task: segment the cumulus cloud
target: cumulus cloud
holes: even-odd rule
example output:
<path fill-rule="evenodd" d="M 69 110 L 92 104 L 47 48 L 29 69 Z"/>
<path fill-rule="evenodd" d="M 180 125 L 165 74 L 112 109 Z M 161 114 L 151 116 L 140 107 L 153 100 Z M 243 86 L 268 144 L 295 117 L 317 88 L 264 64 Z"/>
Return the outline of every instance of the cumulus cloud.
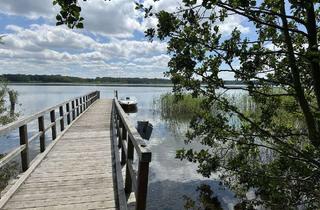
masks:
<path fill-rule="evenodd" d="M 134 76 L 141 75 L 151 77 L 162 77 L 162 72 L 166 70 L 168 64 L 164 61 L 168 58 L 165 54 L 166 50 L 166 43 L 118 39 L 113 38 L 106 43 L 101 43 L 89 36 L 81 33 L 78 31 L 71 30 L 63 26 L 59 27 L 47 25 L 41 25 L 33 24 L 26 28 L 19 27 L 15 25 L 8 25 L 6 28 L 11 31 L 4 39 L 5 44 L 0 46 L 0 68 L 2 73 L 16 72 L 21 70 L 21 65 L 25 69 L 29 69 L 30 73 L 48 73 L 61 66 L 65 73 L 69 69 L 68 75 L 77 75 L 81 72 L 91 76 Z M 10 59 L 16 61 L 11 63 Z"/>
<path fill-rule="evenodd" d="M 82 10 L 82 16 L 85 18 L 84 23 L 86 29 L 92 32 L 105 35 L 119 37 L 132 37 L 134 31 L 141 31 L 141 26 L 138 20 L 139 14 L 135 9 L 135 5 L 133 1 L 123 0 L 118 0 L 116 1 L 91 1 L 81 2 Z"/>
<path fill-rule="evenodd" d="M 1 0 L 0 3 L 0 11 L 2 14 L 23 16 L 27 17 L 31 19 L 36 19 L 40 17 L 49 18 L 53 18 L 56 11 L 52 5 L 52 1 L 50 0 Z"/>
<path fill-rule="evenodd" d="M 157 22 L 156 18 L 143 19 L 143 14 L 135 9 L 134 1 L 121 0 L 111 1 L 97 0 L 79 1 L 82 7 L 82 14 L 85 26 L 85 30 L 71 30 L 63 26 L 55 27 L 55 16 L 60 8 L 52 6 L 52 0 L 0 0 L 0 14 L 9 17 L 13 15 L 30 19 L 35 24 L 27 25 L 20 21 L 18 27 L 16 21 L 4 28 L 8 33 L 4 39 L 5 44 L 0 46 L 0 73 L 49 73 L 55 73 L 80 76 L 129 76 L 162 77 L 167 68 L 169 57 L 166 53 L 167 44 L 155 41 L 151 43 L 143 39 L 142 32 L 147 28 L 156 26 Z M 173 13 L 181 5 L 182 0 L 163 0 L 155 3 L 151 0 L 144 0 L 145 4 L 154 6 L 155 11 L 165 10 Z M 250 28 L 243 26 L 243 19 L 236 17 L 230 17 L 223 23 L 219 24 L 221 32 L 228 34 L 236 27 L 246 34 Z M 41 22 L 47 24 L 37 24 Z"/>
<path fill-rule="evenodd" d="M 101 35 L 119 37 L 125 38 L 126 37 L 132 37 L 134 32 L 137 31 L 143 32 L 143 28 L 138 20 L 139 12 L 135 10 L 135 5 L 133 1 L 121 0 L 114 1 L 94 0 L 90 1 L 79 1 L 82 8 L 82 15 L 84 18 L 85 29 L 93 33 Z M 32 19 L 44 18 L 46 20 L 51 23 L 55 23 L 55 16 L 59 10 L 59 6 L 52 6 L 52 0 L 0 0 L 0 13 L 7 15 L 14 15 L 23 16 Z"/>
<path fill-rule="evenodd" d="M 244 18 L 238 15 L 229 15 L 224 21 L 220 23 L 218 23 L 219 29 L 219 31 L 223 34 L 230 34 L 236 27 L 240 32 L 244 33 L 248 33 L 250 32 L 250 28 L 243 25 L 243 23 L 245 20 Z"/>

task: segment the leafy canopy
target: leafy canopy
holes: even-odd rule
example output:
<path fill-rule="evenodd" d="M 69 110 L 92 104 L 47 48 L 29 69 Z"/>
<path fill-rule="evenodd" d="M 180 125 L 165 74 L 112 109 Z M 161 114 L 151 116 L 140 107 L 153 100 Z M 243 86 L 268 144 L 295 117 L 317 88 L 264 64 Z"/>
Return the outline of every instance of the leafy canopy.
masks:
<path fill-rule="evenodd" d="M 203 110 L 191 123 L 190 131 L 187 135 L 189 141 L 199 139 L 207 148 L 200 151 L 188 150 L 181 150 L 176 154 L 180 158 L 199 163 L 199 172 L 208 177 L 214 172 L 220 171 L 222 180 L 232 188 L 247 206 L 263 205 L 275 209 L 283 208 L 288 209 L 301 205 L 311 209 L 320 207 L 319 156 L 320 137 L 319 118 L 320 101 L 319 30 L 319 4 L 314 1 L 293 1 L 275 0 L 271 1 L 211 0 L 198 1 L 192 0 L 184 0 L 182 6 L 173 13 L 162 11 L 155 13 L 159 21 L 157 28 L 147 30 L 147 36 L 151 39 L 157 38 L 168 41 L 168 52 L 172 57 L 169 63 L 170 70 L 166 73 L 175 82 L 175 91 L 191 90 L 195 96 L 201 95 L 207 97 L 202 105 Z M 231 16 L 244 19 L 254 28 L 249 35 L 241 32 L 240 27 L 234 28 L 231 34 L 222 33 L 219 25 L 230 21 Z M 237 89 L 247 93 L 254 106 L 248 110 L 240 106 L 238 101 L 231 100 L 229 92 Z M 243 82 L 246 86 L 236 87 L 225 86 L 222 75 L 226 73 L 231 73 L 235 79 Z M 250 190 L 254 190 L 256 198 L 248 200 L 245 194 Z M 146 16 L 154 15 L 151 10 Z"/>

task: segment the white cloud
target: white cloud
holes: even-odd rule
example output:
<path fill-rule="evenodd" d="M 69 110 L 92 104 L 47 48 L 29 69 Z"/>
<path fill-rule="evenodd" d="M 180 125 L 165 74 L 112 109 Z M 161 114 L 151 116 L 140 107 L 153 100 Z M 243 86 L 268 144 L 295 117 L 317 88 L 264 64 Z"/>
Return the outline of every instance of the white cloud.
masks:
<path fill-rule="evenodd" d="M 20 49 L 22 48 L 29 51 L 40 51 L 44 49 L 54 49 L 58 50 L 69 49 L 75 50 L 77 49 L 84 50 L 96 42 L 92 38 L 68 29 L 62 26 L 59 27 L 46 25 L 39 25 L 35 24 L 29 26 L 29 28 L 24 29 L 20 27 L 14 25 L 10 25 L 6 27 L 14 32 L 5 37 L 5 44 L 3 47 L 14 49 Z"/>
<path fill-rule="evenodd" d="M 240 32 L 244 33 L 248 33 L 250 32 L 250 28 L 243 25 L 243 23 L 245 20 L 244 18 L 238 15 L 229 15 L 224 21 L 220 23 L 218 23 L 219 29 L 219 31 L 223 34 L 230 34 L 236 27 Z"/>
<path fill-rule="evenodd" d="M 123 0 L 110 1 L 98 0 L 85 1 L 87 2 L 79 1 L 82 8 L 82 15 L 84 18 L 85 29 L 93 33 L 101 35 L 119 37 L 132 37 L 134 31 L 143 31 L 142 27 L 138 20 L 139 12 L 135 10 L 135 5 L 133 1 Z M 51 23 L 56 23 L 55 17 L 59 10 L 59 6 L 52 6 L 52 0 L 0 0 L 0 13 L 8 15 L 14 15 L 23 16 L 32 19 L 37 19 L 41 17 Z"/>
<path fill-rule="evenodd" d="M 77 31 L 68 29 L 65 27 L 59 27 L 47 25 L 37 25 L 35 24 L 25 28 L 12 25 L 6 27 L 12 31 L 4 39 L 5 44 L 0 46 L 0 73 L 13 73 L 27 70 L 31 73 L 51 73 L 53 69 L 63 69 L 64 74 L 83 76 L 82 74 L 89 76 L 136 76 L 138 75 L 150 77 L 162 77 L 162 72 L 166 71 L 168 58 L 165 54 L 166 50 L 166 44 L 158 42 L 127 40 L 113 38 L 108 43 L 101 43 L 88 36 Z M 61 72 L 63 70 L 59 70 L 55 73 Z"/>
<path fill-rule="evenodd" d="M 36 19 L 40 17 L 48 18 L 52 18 L 55 12 L 55 10 L 52 4 L 52 0 L 1 0 L 0 3 L 0 12 L 4 14 L 11 15 L 16 15 L 23 16 L 27 17 L 31 19 Z"/>
<path fill-rule="evenodd" d="M 105 35 L 119 37 L 131 37 L 135 30 L 141 31 L 141 26 L 137 18 L 139 17 L 138 11 L 135 10 L 135 5 L 133 1 L 124 0 L 110 1 L 102 1 L 97 0 L 93 1 L 88 1 L 84 2 L 80 1 L 80 4 L 82 8 L 82 16 L 85 18 L 84 23 L 86 29 L 92 32 Z"/>
<path fill-rule="evenodd" d="M 85 30 L 71 30 L 63 26 L 58 27 L 54 26 L 55 18 L 59 8 L 52 5 L 52 0 L 0 0 L 0 13 L 6 15 L 13 15 L 22 16 L 31 19 L 35 23 L 39 23 L 39 18 L 47 24 L 38 24 L 26 25 L 13 23 L 5 27 L 9 34 L 4 38 L 5 44 L 0 46 L 0 73 L 16 73 L 20 72 L 37 73 L 57 73 L 82 76 L 127 76 L 162 77 L 162 72 L 166 71 L 169 57 L 166 53 L 166 44 L 155 41 L 151 43 L 145 40 L 141 40 L 140 33 L 136 36 L 135 32 L 142 32 L 147 28 L 156 26 L 157 22 L 156 18 L 142 19 L 142 13 L 134 9 L 134 1 L 120 0 L 114 0 L 110 1 L 98 0 L 79 1 L 82 7 L 82 15 L 85 19 Z M 237 26 L 244 33 L 249 32 L 249 28 L 242 25 L 243 19 L 236 17 L 230 17 L 223 23 L 219 24 L 221 32 L 228 34 Z M 153 0 L 145 0 L 146 5 L 154 5 L 155 11 L 165 10 L 172 12 L 182 5 L 181 0 L 162 0 L 154 4 Z"/>

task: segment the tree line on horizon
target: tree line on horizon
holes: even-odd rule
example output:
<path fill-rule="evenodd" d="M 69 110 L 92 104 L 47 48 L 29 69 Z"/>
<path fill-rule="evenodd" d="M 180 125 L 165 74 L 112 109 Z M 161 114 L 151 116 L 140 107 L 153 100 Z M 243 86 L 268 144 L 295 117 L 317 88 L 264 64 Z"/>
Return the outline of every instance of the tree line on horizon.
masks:
<path fill-rule="evenodd" d="M 4 74 L 0 76 L 9 82 L 14 83 L 93 83 L 97 84 L 108 83 L 113 83 L 136 84 L 171 84 L 171 81 L 167 79 L 155 78 L 121 78 L 107 77 L 85 78 L 71 76 L 55 75 L 37 75 L 15 74 Z"/>
<path fill-rule="evenodd" d="M 107 77 L 85 78 L 71 76 L 55 75 L 36 75 L 16 74 L 4 74 L 0 76 L 10 83 L 91 83 L 98 84 L 111 83 L 116 84 L 114 83 L 129 84 L 172 84 L 172 81 L 168 79 L 154 78 L 137 78 L 139 77 L 131 78 L 125 78 Z M 225 80 L 225 85 L 242 85 L 244 82 L 233 80 Z"/>

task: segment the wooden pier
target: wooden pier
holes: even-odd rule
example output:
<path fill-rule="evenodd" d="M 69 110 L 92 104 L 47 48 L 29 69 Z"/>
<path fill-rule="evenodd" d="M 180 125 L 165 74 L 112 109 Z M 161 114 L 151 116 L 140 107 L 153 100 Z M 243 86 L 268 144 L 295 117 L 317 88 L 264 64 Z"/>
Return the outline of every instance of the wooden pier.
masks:
<path fill-rule="evenodd" d="M 0 128 L 0 134 L 8 133 L 19 128 L 20 146 L 7 154 L 4 158 L 0 159 L 0 168 L 6 164 L 20 153 L 23 173 L 20 177 L 7 191 L 0 200 L 0 209 L 122 209 L 128 209 L 128 198 L 135 197 L 134 202 L 130 206 L 135 209 L 142 210 L 146 209 L 146 200 L 147 196 L 149 163 L 151 159 L 151 153 L 146 146 L 134 127 L 130 123 L 116 99 L 100 99 L 100 93 L 97 91 L 71 100 L 45 110 Z M 40 153 L 30 164 L 29 159 L 29 144 L 38 138 L 40 145 Z M 39 132 L 31 137 L 28 133 L 27 124 L 34 120 L 38 121 Z M 46 147 L 46 137 L 45 132 L 51 130 L 52 142 Z M 50 124 L 45 126 L 45 119 L 46 114 L 50 119 Z M 135 152 L 137 156 L 137 168 L 133 165 Z M 56 131 L 58 126 L 61 132 Z M 59 117 L 55 117 L 58 112 Z M 134 196 L 130 195 L 133 191 Z"/>

